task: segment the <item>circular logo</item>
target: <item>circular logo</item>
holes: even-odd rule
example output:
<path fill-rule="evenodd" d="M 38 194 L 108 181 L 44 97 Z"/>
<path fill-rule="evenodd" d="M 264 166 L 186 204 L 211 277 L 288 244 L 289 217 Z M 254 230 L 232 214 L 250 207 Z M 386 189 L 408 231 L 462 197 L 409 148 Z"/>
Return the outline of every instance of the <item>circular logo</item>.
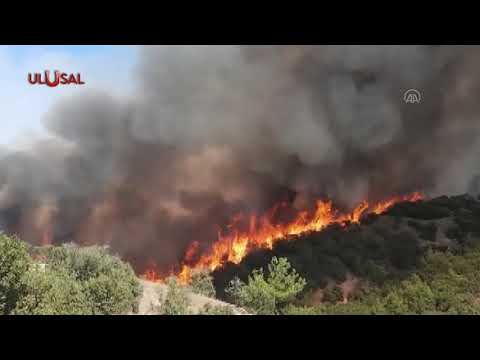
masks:
<path fill-rule="evenodd" d="M 405 103 L 410 104 L 418 104 L 421 102 L 422 98 L 420 91 L 419 91 L 415 89 L 408 89 L 404 94 L 404 99 Z"/>

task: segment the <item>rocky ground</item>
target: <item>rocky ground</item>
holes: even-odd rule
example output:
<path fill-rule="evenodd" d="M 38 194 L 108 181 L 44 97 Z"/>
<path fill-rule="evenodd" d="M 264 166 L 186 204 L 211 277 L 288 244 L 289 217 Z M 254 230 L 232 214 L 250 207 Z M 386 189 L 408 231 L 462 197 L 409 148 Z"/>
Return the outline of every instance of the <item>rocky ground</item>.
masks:
<path fill-rule="evenodd" d="M 144 280 L 140 280 L 143 287 L 143 294 L 140 300 L 138 315 L 158 315 L 158 308 L 160 305 L 160 299 L 166 295 L 166 285 L 160 283 L 156 283 Z M 187 291 L 191 304 L 191 311 L 196 315 L 203 308 L 205 304 L 209 304 L 213 306 L 230 306 L 232 309 L 235 315 L 248 315 L 245 310 L 224 302 Z"/>

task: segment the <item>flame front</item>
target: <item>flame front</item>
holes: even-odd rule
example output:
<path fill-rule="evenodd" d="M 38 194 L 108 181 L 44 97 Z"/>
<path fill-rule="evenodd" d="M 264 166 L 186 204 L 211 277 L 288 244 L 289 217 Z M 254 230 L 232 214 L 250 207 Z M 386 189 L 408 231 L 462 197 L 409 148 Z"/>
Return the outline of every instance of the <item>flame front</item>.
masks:
<path fill-rule="evenodd" d="M 417 202 L 425 197 L 421 194 L 416 192 L 406 196 L 398 196 L 373 204 L 363 201 L 349 213 L 343 214 L 334 209 L 331 201 L 317 201 L 314 213 L 302 211 L 297 214 L 294 219 L 285 223 L 276 224 L 273 220 L 278 210 L 287 204 L 279 203 L 264 215 L 259 217 L 253 215 L 248 218 L 248 225 L 246 230 L 240 230 L 240 224 L 247 218 L 242 215 L 236 216 L 228 227 L 228 234 L 224 234 L 219 230 L 217 239 L 206 252 L 200 254 L 200 244 L 194 241 L 187 251 L 179 271 L 176 275 L 181 283 L 188 284 L 191 279 L 192 272 L 196 270 L 208 270 L 213 271 L 223 266 L 228 262 L 238 264 L 250 253 L 256 249 L 272 249 L 276 243 L 290 239 L 294 236 L 312 232 L 318 232 L 330 225 L 337 224 L 344 227 L 349 223 L 359 223 L 363 215 L 372 213 L 378 215 L 383 213 L 399 202 Z M 144 276 L 148 279 L 162 280 L 150 269 Z"/>

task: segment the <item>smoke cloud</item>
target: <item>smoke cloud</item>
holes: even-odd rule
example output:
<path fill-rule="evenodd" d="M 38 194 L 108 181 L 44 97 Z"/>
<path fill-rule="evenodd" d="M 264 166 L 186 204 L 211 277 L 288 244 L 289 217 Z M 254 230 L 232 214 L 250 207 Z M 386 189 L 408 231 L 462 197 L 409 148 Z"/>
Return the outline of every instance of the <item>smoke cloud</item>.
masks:
<path fill-rule="evenodd" d="M 432 195 L 469 192 L 477 195 L 480 188 L 480 131 L 478 95 L 480 91 L 480 48 L 475 46 L 158 46 L 144 47 L 135 71 L 136 89 L 129 101 L 118 99 L 107 93 L 90 92 L 55 104 L 44 120 L 51 136 L 14 150 L 0 149 L 0 227 L 35 244 L 73 242 L 84 244 L 108 244 L 141 271 L 152 262 L 164 268 L 176 264 L 192 241 L 208 246 L 222 227 L 238 212 L 261 212 L 282 199 L 301 209 L 320 197 L 332 198 L 340 206 L 348 207 L 365 198 L 376 199 L 395 194 L 420 190 Z M 405 104 L 403 93 L 412 87 L 422 93 L 422 104 Z"/>

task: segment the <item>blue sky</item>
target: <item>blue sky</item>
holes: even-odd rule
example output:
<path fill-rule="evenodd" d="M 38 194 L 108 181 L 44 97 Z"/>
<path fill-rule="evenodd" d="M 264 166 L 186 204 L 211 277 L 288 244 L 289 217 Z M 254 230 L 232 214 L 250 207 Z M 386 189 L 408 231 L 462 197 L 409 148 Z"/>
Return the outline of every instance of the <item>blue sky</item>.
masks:
<path fill-rule="evenodd" d="M 36 45 L 32 46 L 0 46 L 0 117 L 1 123 L 0 130 L 0 144 L 6 145 L 15 143 L 23 138 L 32 134 L 41 134 L 45 132 L 42 122 L 43 117 L 51 105 L 65 97 L 88 90 L 105 90 L 116 96 L 128 96 L 133 88 L 132 70 L 136 63 L 138 49 L 134 46 L 110 46 L 96 45 L 74 46 L 67 45 L 45 46 Z M 30 85 L 27 80 L 28 73 L 42 72 L 45 70 L 58 70 L 68 73 L 81 73 L 86 85 L 82 86 L 59 86 L 55 88 Z"/>

